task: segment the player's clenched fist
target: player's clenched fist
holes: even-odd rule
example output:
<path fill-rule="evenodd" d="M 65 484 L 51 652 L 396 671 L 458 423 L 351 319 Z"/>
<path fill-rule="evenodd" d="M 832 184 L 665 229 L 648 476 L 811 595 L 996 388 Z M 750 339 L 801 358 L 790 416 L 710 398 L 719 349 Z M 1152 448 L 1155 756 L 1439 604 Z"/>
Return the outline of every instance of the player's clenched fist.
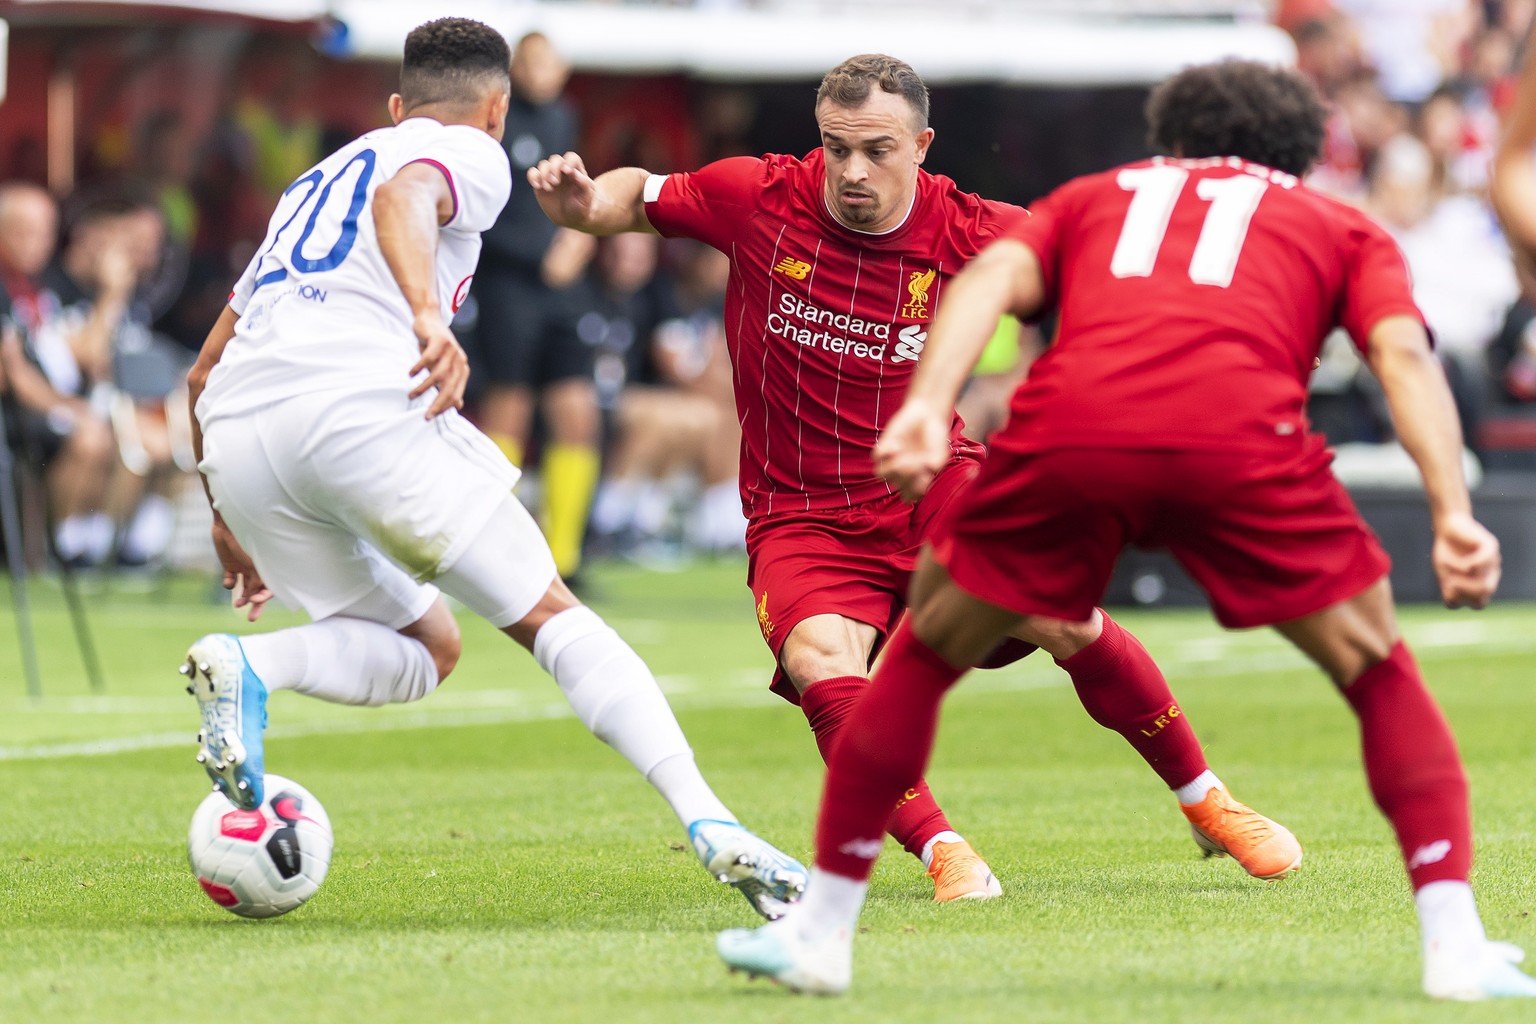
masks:
<path fill-rule="evenodd" d="M 936 475 L 949 461 L 951 456 L 950 431 L 951 417 L 922 403 L 908 402 L 889 421 L 874 449 L 874 467 L 877 474 L 898 490 L 904 500 L 914 502 L 921 498 Z"/>
<path fill-rule="evenodd" d="M 1501 553 L 1498 539 L 1481 524 L 1466 513 L 1447 517 L 1437 525 L 1432 556 L 1444 603 L 1451 608 L 1466 606 L 1483 609 L 1492 598 L 1501 578 Z"/>

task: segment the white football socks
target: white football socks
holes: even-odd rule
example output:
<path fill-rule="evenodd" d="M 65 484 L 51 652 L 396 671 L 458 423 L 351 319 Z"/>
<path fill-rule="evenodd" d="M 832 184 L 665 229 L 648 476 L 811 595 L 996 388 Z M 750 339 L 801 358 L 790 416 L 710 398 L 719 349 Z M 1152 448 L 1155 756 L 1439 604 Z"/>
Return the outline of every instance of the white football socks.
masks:
<path fill-rule="evenodd" d="M 290 689 L 334 703 L 374 706 L 418 700 L 434 690 L 439 681 L 435 662 L 425 645 L 377 622 L 337 616 L 307 625 L 238 638 L 252 670 L 270 690 Z"/>
<path fill-rule="evenodd" d="M 1223 787 L 1218 777 L 1211 771 L 1207 769 L 1190 782 L 1174 790 L 1176 797 L 1182 805 L 1191 806 L 1201 803 L 1210 790 Z"/>
<path fill-rule="evenodd" d="M 684 735 L 649 669 L 634 651 L 592 610 L 580 605 L 551 617 L 536 633 L 533 651 L 536 660 L 556 681 L 579 718 L 592 733 L 627 759 L 663 795 L 684 826 L 702 818 L 735 821 L 733 813 L 716 797 L 699 772 Z"/>
<path fill-rule="evenodd" d="M 868 881 L 859 881 L 812 866 L 804 895 L 791 912 L 799 937 L 812 942 L 842 930 L 850 937 L 855 929 L 869 886 Z"/>
<path fill-rule="evenodd" d="M 925 842 L 920 854 L 920 859 L 925 869 L 931 866 L 934 846 L 939 843 L 949 843 L 962 842 L 964 838 L 952 830 L 945 830 L 935 835 Z"/>
<path fill-rule="evenodd" d="M 1414 900 L 1421 926 L 1424 953 L 1426 957 L 1441 950 L 1458 950 L 1476 947 L 1486 940 L 1484 927 L 1476 908 L 1472 890 L 1467 882 L 1447 880 L 1427 883 L 1415 892 Z"/>

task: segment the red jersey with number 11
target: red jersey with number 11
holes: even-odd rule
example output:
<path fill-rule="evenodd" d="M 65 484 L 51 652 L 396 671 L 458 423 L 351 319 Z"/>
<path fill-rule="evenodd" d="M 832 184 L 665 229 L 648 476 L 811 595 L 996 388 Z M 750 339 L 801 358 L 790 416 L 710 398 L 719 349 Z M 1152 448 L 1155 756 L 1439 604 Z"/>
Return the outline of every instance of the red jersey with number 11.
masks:
<path fill-rule="evenodd" d="M 724 317 L 742 431 L 741 490 L 747 516 L 846 507 L 893 493 L 873 472 L 871 451 L 885 423 L 899 407 L 926 340 L 927 327 L 946 281 L 992 239 L 1028 215 L 1020 208 L 964 194 L 949 179 L 919 171 L 914 205 L 900 226 L 878 235 L 845 229 L 825 208 L 823 152 L 815 150 L 803 160 L 780 155 L 723 159 L 696 172 L 653 177 L 646 187 L 646 214 L 662 235 L 694 237 L 722 251 L 732 260 Z M 956 450 L 981 448 L 962 437 L 957 416 L 952 439 Z"/>
<path fill-rule="evenodd" d="M 1158 158 L 1071 181 L 1031 208 L 1034 216 L 1011 233 L 1039 255 L 1050 304 L 1060 310 L 1059 336 L 1015 395 L 1006 444 L 1012 447 L 1097 447 L 1268 451 L 1309 430 L 1304 409 L 1308 379 L 1324 339 L 1335 327 L 1343 327 L 1363 352 L 1370 330 L 1383 318 L 1400 314 L 1419 318 L 1405 262 L 1393 239 L 1366 215 L 1301 184 L 1291 175 L 1232 158 L 1189 160 Z"/>

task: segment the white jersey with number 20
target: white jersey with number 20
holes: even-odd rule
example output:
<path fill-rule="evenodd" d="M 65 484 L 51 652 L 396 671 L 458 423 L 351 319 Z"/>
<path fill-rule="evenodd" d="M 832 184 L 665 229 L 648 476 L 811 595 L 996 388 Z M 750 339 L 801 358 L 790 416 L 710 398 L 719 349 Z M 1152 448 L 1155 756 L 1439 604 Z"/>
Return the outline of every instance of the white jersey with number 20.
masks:
<path fill-rule="evenodd" d="M 409 371 L 421 355 L 411 312 L 379 248 L 371 210 L 375 189 L 409 163 L 422 162 L 438 168 L 447 180 L 454 199 L 453 214 L 439 232 L 435 270 L 444 319 L 448 320 L 466 295 L 481 248 L 480 233 L 491 226 L 510 195 L 511 175 L 507 154 L 491 135 L 468 125 L 445 125 L 423 116 L 367 133 L 329 156 L 287 188 L 270 220 L 267 235 L 233 291 L 228 304 L 240 315 L 235 332 L 199 401 L 196 412 L 204 428 L 216 417 L 239 415 L 296 395 L 332 390 L 354 394 L 383 391 L 403 396 L 411 389 Z"/>

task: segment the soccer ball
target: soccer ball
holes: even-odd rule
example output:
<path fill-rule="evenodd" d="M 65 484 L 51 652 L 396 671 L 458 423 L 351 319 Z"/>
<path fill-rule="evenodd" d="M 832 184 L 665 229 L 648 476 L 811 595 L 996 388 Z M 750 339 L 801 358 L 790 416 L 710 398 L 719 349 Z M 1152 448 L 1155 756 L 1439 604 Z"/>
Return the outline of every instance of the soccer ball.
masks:
<path fill-rule="evenodd" d="M 194 813 L 188 835 L 189 864 L 201 888 L 216 903 L 237 915 L 253 918 L 273 917 L 293 910 L 313 896 L 327 874 L 333 847 L 333 835 L 325 809 L 307 789 L 279 775 L 265 775 L 265 798 L 259 809 L 241 811 L 217 790 L 205 798 Z"/>

